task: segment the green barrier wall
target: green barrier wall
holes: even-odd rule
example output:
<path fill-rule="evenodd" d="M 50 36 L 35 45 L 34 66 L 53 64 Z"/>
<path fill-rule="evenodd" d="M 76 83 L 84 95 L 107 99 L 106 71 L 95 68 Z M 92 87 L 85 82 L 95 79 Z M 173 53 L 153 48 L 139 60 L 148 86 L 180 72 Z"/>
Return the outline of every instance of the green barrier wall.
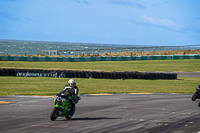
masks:
<path fill-rule="evenodd" d="M 200 55 L 198 54 L 194 55 L 159 55 L 141 56 L 107 56 L 89 57 L 35 57 L 17 56 L 0 56 L 0 61 L 30 61 L 51 62 L 79 62 L 96 61 L 119 61 L 142 60 L 156 60 L 173 59 L 200 59 Z"/>
<path fill-rule="evenodd" d="M 12 56 L 8 56 L 7 60 L 8 58 L 8 61 L 14 61 L 14 57 Z"/>
<path fill-rule="evenodd" d="M 84 57 L 80 57 L 80 62 L 85 62 L 85 58 Z"/>
<path fill-rule="evenodd" d="M 121 61 L 126 61 L 126 57 L 122 56 L 121 59 Z"/>
<path fill-rule="evenodd" d="M 167 56 L 162 55 L 161 58 L 162 59 L 167 59 Z"/>
<path fill-rule="evenodd" d="M 57 57 L 57 61 L 63 61 L 63 58 L 61 57 Z"/>
<path fill-rule="evenodd" d="M 200 59 L 200 55 L 194 55 L 194 59 Z"/>
<path fill-rule="evenodd" d="M 74 57 L 68 57 L 68 61 L 70 62 L 74 62 Z"/>
<path fill-rule="evenodd" d="M 90 61 L 96 61 L 96 57 L 90 57 Z"/>
<path fill-rule="evenodd" d="M 106 57 L 101 57 L 101 61 L 106 61 Z"/>
<path fill-rule="evenodd" d="M 39 57 L 33 57 L 33 61 L 39 61 Z"/>
<path fill-rule="evenodd" d="M 156 60 L 157 58 L 157 56 L 151 56 L 152 61 L 153 60 Z"/>
<path fill-rule="evenodd" d="M 20 56 L 20 61 L 27 61 L 27 57 Z"/>
<path fill-rule="evenodd" d="M 47 61 L 51 61 L 51 57 L 45 57 L 46 62 Z"/>
<path fill-rule="evenodd" d="M 117 61 L 117 57 L 114 56 L 112 57 L 111 58 L 112 61 Z"/>

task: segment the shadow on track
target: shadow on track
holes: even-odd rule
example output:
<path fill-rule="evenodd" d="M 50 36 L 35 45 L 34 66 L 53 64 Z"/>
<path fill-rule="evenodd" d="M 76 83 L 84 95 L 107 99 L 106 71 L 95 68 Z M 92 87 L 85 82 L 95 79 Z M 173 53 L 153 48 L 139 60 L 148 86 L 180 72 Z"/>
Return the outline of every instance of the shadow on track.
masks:
<path fill-rule="evenodd" d="M 121 118 L 112 118 L 102 117 L 99 117 L 95 118 L 73 118 L 70 120 L 65 119 L 60 121 L 76 121 L 81 120 L 86 121 L 86 120 L 90 121 L 95 120 L 99 120 L 112 119 L 123 119 Z M 59 121 L 58 119 L 57 121 Z"/>

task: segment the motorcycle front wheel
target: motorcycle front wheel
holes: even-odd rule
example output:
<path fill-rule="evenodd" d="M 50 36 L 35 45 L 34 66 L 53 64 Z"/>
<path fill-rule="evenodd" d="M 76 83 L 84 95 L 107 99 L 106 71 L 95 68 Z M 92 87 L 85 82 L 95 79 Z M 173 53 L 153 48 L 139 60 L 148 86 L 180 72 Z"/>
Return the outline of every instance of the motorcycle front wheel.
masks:
<path fill-rule="evenodd" d="M 195 92 L 192 97 L 192 101 L 195 101 L 197 98 L 197 93 Z"/>
<path fill-rule="evenodd" d="M 50 115 L 50 118 L 53 122 L 58 116 L 58 108 L 54 107 Z"/>

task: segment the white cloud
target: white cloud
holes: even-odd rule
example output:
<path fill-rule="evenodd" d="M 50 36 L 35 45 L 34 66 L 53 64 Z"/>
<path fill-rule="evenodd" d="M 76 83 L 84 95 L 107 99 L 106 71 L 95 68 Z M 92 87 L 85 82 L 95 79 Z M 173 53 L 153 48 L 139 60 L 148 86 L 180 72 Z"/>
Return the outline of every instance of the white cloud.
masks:
<path fill-rule="evenodd" d="M 177 24 L 174 22 L 170 20 L 165 18 L 163 19 L 150 17 L 145 15 L 141 15 L 143 16 L 140 16 L 136 19 L 135 19 L 131 22 L 136 23 L 152 26 L 154 26 L 166 28 L 170 30 L 177 31 L 183 31 L 184 28 L 183 27 L 181 24 Z"/>

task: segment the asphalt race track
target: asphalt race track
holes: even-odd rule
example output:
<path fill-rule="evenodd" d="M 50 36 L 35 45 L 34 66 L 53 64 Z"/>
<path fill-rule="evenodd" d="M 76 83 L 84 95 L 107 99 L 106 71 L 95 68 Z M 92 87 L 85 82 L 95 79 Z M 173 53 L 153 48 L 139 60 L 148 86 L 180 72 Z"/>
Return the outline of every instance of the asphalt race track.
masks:
<path fill-rule="evenodd" d="M 21 96 L 0 96 L 0 133 L 28 133 L 37 132 L 56 133 L 54 132 L 64 133 L 68 132 L 73 133 L 90 133 L 107 132 L 116 133 L 120 132 L 127 133 L 125 132 L 136 133 L 196 133 L 200 132 L 200 107 L 198 107 L 199 98 L 195 101 L 191 101 L 192 94 L 116 94 L 112 95 L 81 95 L 81 99 L 77 106 L 75 114 L 71 120 L 67 120 L 63 117 L 58 117 L 55 121 L 51 121 L 49 117 L 52 109 L 53 109 L 53 97 Z M 178 77 L 200 77 L 200 72 L 178 72 Z"/>
<path fill-rule="evenodd" d="M 81 95 L 81 100 L 77 105 L 76 112 L 72 119 L 73 120 L 67 120 L 63 117 L 58 117 L 55 121 L 51 121 L 49 117 L 53 106 L 53 97 L 40 97 L 34 96 L 30 97 L 26 96 L 0 96 L 0 101 L 7 101 L 13 103 L 0 104 L 0 133 L 14 133 L 47 132 L 56 133 L 54 132 L 64 133 L 68 132 L 72 133 L 81 132 L 87 133 L 106 132 L 116 133 L 120 132 L 143 133 L 196 133 L 200 131 L 199 123 L 200 121 L 200 109 L 198 106 L 199 98 L 195 101 L 191 101 L 191 94 L 116 94 L 112 95 Z"/>
<path fill-rule="evenodd" d="M 200 72 L 176 72 L 178 77 L 200 77 Z"/>

